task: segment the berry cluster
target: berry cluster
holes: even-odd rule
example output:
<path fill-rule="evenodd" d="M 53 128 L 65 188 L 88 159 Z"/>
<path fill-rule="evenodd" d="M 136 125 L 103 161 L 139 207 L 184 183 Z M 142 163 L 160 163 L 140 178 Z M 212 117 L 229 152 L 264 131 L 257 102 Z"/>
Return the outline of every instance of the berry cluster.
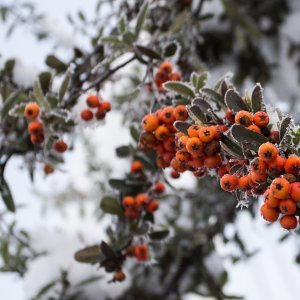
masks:
<path fill-rule="evenodd" d="M 132 195 L 127 195 L 123 197 L 122 202 L 125 211 L 124 213 L 126 218 L 134 220 L 139 220 L 144 214 L 148 213 L 153 214 L 159 207 L 159 202 L 152 197 L 162 194 L 165 190 L 165 186 L 161 181 L 157 181 L 147 193 L 140 193 L 134 196 Z M 143 170 L 143 164 L 137 160 L 131 163 L 131 173 L 138 176 Z"/>
<path fill-rule="evenodd" d="M 215 169 L 221 166 L 224 159 L 220 151 L 221 147 L 219 142 L 220 138 L 220 133 L 228 129 L 227 125 L 209 125 L 205 126 L 197 125 L 192 125 L 188 128 L 187 135 L 181 132 L 176 134 L 176 142 L 177 150 L 170 164 L 173 169 L 177 172 L 180 173 L 188 170 L 193 172 L 196 177 L 200 177 L 207 173 L 208 169 Z"/>
<path fill-rule="evenodd" d="M 107 111 L 108 113 L 111 109 L 111 103 L 107 101 L 100 101 L 100 99 L 98 95 L 92 94 L 87 97 L 86 102 L 86 103 L 89 108 L 81 111 L 81 115 L 80 115 L 82 120 L 87 122 L 93 120 L 94 116 L 97 120 L 101 120 L 105 118 Z M 95 111 L 94 113 L 92 109 L 96 110 Z"/>
<path fill-rule="evenodd" d="M 125 256 L 129 257 L 133 257 L 137 259 L 139 261 L 145 261 L 149 259 L 149 250 L 147 245 L 143 243 L 141 244 L 128 246 L 125 250 Z"/>
<path fill-rule="evenodd" d="M 163 84 L 164 83 L 168 81 L 180 81 L 181 79 L 181 74 L 178 72 L 173 72 L 173 67 L 171 63 L 167 61 L 166 61 L 162 63 L 161 64 L 155 75 L 154 81 L 155 81 L 156 86 L 159 91 L 164 91 Z"/>
<path fill-rule="evenodd" d="M 24 115 L 27 119 L 29 122 L 28 126 L 28 130 L 32 144 L 38 144 L 38 145 L 43 143 L 45 139 L 44 130 L 44 126 L 41 120 L 37 120 L 40 115 L 41 111 L 41 110 L 38 104 L 33 102 L 34 103 L 29 103 L 25 106 Z M 64 153 L 68 148 L 67 144 L 62 140 L 58 140 L 53 143 L 53 149 L 58 152 L 60 153 Z"/>
<path fill-rule="evenodd" d="M 158 110 L 153 114 L 149 114 L 144 117 L 142 121 L 142 128 L 146 131 L 141 134 L 139 142 L 139 148 L 145 151 L 155 151 L 157 155 L 157 166 L 160 168 L 165 168 L 170 166 L 172 160 L 175 156 L 176 152 L 176 138 L 175 134 L 177 131 L 173 124 L 176 121 L 185 121 L 188 117 L 188 111 L 184 105 L 180 105 L 174 108 L 169 106 L 162 109 Z M 175 178 L 177 174 L 173 174 Z"/>

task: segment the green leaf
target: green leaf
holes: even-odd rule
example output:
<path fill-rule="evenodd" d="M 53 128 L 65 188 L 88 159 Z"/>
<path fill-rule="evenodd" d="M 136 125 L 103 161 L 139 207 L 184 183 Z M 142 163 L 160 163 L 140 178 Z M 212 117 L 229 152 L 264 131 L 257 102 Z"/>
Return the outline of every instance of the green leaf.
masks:
<path fill-rule="evenodd" d="M 87 247 L 83 249 L 76 252 L 74 256 L 75 260 L 82 263 L 95 263 L 99 261 L 100 257 L 100 249 L 99 245 L 95 245 L 93 246 Z"/>
<path fill-rule="evenodd" d="M 206 117 L 198 106 L 194 105 L 187 107 L 189 115 L 193 121 L 197 124 L 201 124 L 206 122 L 207 121 Z"/>
<path fill-rule="evenodd" d="M 220 144 L 223 150 L 232 156 L 238 158 L 243 159 L 244 157 L 242 149 L 236 142 L 232 141 L 229 137 L 224 134 L 222 134 Z"/>
<path fill-rule="evenodd" d="M 66 71 L 68 67 L 66 64 L 53 55 L 48 55 L 46 59 L 46 64 L 50 67 L 54 69 L 59 73 Z"/>
<path fill-rule="evenodd" d="M 84 22 L 86 20 L 85 17 L 85 16 L 82 11 L 79 11 L 78 14 L 79 19 Z"/>
<path fill-rule="evenodd" d="M 52 78 L 52 74 L 49 72 L 41 72 L 43 73 L 39 74 L 39 79 L 43 93 L 46 94 L 49 90 L 51 83 Z"/>
<path fill-rule="evenodd" d="M 24 111 L 26 106 L 26 103 L 21 103 L 17 104 L 9 110 L 8 115 L 13 117 L 17 118 L 24 115 Z"/>
<path fill-rule="evenodd" d="M 19 98 L 18 98 L 23 91 L 22 89 L 19 89 L 10 94 L 5 100 L 3 104 L 3 106 L 1 112 L 1 117 L 4 118 L 8 115 L 8 113 L 13 106 L 21 102 L 22 100 Z"/>
<path fill-rule="evenodd" d="M 116 149 L 116 153 L 118 157 L 127 157 L 130 153 L 130 147 L 128 146 L 121 146 L 117 148 Z"/>
<path fill-rule="evenodd" d="M 238 93 L 231 89 L 227 91 L 225 95 L 225 102 L 228 108 L 234 112 L 238 112 L 243 110 L 245 111 L 249 111 L 249 110 L 246 104 L 242 98 L 238 95 Z"/>
<path fill-rule="evenodd" d="M 139 138 L 140 134 L 138 130 L 135 126 L 131 125 L 133 126 L 130 126 L 130 133 L 133 139 L 137 142 L 139 141 Z"/>
<path fill-rule="evenodd" d="M 175 121 L 174 124 L 175 128 L 179 131 L 187 135 L 188 133 L 188 128 L 192 125 L 186 122 L 180 121 Z"/>
<path fill-rule="evenodd" d="M 10 77 L 12 77 L 13 73 L 13 71 L 15 64 L 15 59 L 10 59 L 6 61 L 4 67 L 4 72 Z"/>
<path fill-rule="evenodd" d="M 107 37 L 103 37 L 101 40 L 102 43 L 106 43 L 118 45 L 124 45 L 123 41 L 120 40 L 118 36 L 111 36 Z"/>
<path fill-rule="evenodd" d="M 203 113 L 209 113 L 210 109 L 212 112 L 213 110 L 210 104 L 205 100 L 201 98 L 195 98 L 194 100 L 193 98 L 192 105 L 196 105 L 197 106 L 201 109 Z"/>
<path fill-rule="evenodd" d="M 107 196 L 104 196 L 101 201 L 100 208 L 106 213 L 122 216 L 124 213 L 124 212 L 118 200 L 115 198 Z"/>
<path fill-rule="evenodd" d="M 34 299 L 39 300 L 37 299 L 42 299 L 42 295 L 43 296 L 52 288 L 56 285 L 57 281 L 58 280 L 53 280 L 55 281 L 52 281 L 41 288 L 38 293 L 34 298 Z"/>
<path fill-rule="evenodd" d="M 226 105 L 224 104 L 223 97 L 215 91 L 211 89 L 207 88 L 202 88 L 201 92 L 207 96 L 209 100 L 210 100 L 216 103 L 222 107 L 222 108 L 226 108 Z"/>
<path fill-rule="evenodd" d="M 161 55 L 155 51 L 149 48 L 143 46 L 137 45 L 136 46 L 137 50 L 142 54 L 147 56 L 152 59 L 161 59 Z"/>
<path fill-rule="evenodd" d="M 288 128 L 292 122 L 292 118 L 289 116 L 285 116 L 280 123 L 279 128 L 279 135 L 280 141 L 281 141 L 286 133 Z"/>
<path fill-rule="evenodd" d="M 119 29 L 120 33 L 124 33 L 126 29 L 126 25 L 124 16 L 122 16 L 119 21 Z"/>
<path fill-rule="evenodd" d="M 190 80 L 196 91 L 197 87 L 198 79 L 198 74 L 196 72 L 192 72 L 192 74 L 190 76 Z"/>
<path fill-rule="evenodd" d="M 149 236 L 152 240 L 158 240 L 165 239 L 169 234 L 169 230 L 162 230 L 160 231 L 155 231 L 150 233 Z"/>
<path fill-rule="evenodd" d="M 15 212 L 15 206 L 12 194 L 11 193 L 10 189 L 6 181 L 5 181 L 3 177 L 2 180 L 0 182 L 0 192 L 4 203 L 7 209 L 12 212 Z"/>
<path fill-rule="evenodd" d="M 127 31 L 123 33 L 122 38 L 123 42 L 124 42 L 129 45 L 133 44 L 136 40 L 136 36 L 131 32 L 129 31 Z"/>
<path fill-rule="evenodd" d="M 59 91 L 59 95 L 58 97 L 59 101 L 62 101 L 66 93 L 69 86 L 69 85 L 71 78 L 71 74 L 69 70 L 68 70 L 65 75 L 65 77 L 60 87 Z"/>
<path fill-rule="evenodd" d="M 111 259 L 115 259 L 116 257 L 116 255 L 114 251 L 106 242 L 102 241 L 100 245 L 101 252 L 103 253 L 106 258 Z"/>
<path fill-rule="evenodd" d="M 78 15 L 81 21 L 85 21 L 86 19 L 82 11 L 78 11 Z"/>
<path fill-rule="evenodd" d="M 142 28 L 144 24 L 148 8 L 148 2 L 146 2 L 142 7 L 137 17 L 137 20 L 135 30 L 135 34 L 136 38 L 138 37 Z"/>
<path fill-rule="evenodd" d="M 198 76 L 197 83 L 196 87 L 195 87 L 197 92 L 202 89 L 203 89 L 206 84 L 208 77 L 208 72 L 204 72 L 202 73 Z"/>
<path fill-rule="evenodd" d="M 175 81 L 169 81 L 163 84 L 164 88 L 168 89 L 169 90 L 191 98 L 194 98 L 195 96 L 195 94 L 192 88 L 186 84 L 181 82 Z"/>
<path fill-rule="evenodd" d="M 248 129 L 244 126 L 235 124 L 231 128 L 231 133 L 233 137 L 237 142 L 242 143 L 251 143 L 256 150 L 258 150 L 259 146 L 264 143 L 268 142 L 268 139 L 263 135 Z"/>
<path fill-rule="evenodd" d="M 171 35 L 182 29 L 184 26 L 188 17 L 189 12 L 186 10 L 184 10 L 178 14 L 177 15 L 173 20 L 169 30 L 170 35 Z"/>
<path fill-rule="evenodd" d="M 33 93 L 37 101 L 40 106 L 46 108 L 44 107 L 49 107 L 49 104 L 45 99 L 42 89 L 39 79 L 37 79 L 34 83 L 33 89 Z"/>
<path fill-rule="evenodd" d="M 263 101 L 263 89 L 259 83 L 257 83 L 254 88 L 251 98 L 252 110 L 253 113 L 260 111 L 265 111 L 265 107 Z"/>
<path fill-rule="evenodd" d="M 166 57 L 170 57 L 174 55 L 175 55 L 175 54 L 177 50 L 178 46 L 176 42 L 172 42 L 172 43 L 167 44 L 163 51 L 163 56 Z"/>

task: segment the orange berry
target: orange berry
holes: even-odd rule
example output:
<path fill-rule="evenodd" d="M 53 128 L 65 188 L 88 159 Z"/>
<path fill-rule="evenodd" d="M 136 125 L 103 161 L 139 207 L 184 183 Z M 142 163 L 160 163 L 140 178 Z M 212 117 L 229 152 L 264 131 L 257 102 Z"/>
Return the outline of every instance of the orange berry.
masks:
<path fill-rule="evenodd" d="M 291 187 L 290 191 L 291 197 L 294 201 L 300 201 L 300 182 L 293 182 L 295 183 L 291 183 L 290 187 Z"/>
<path fill-rule="evenodd" d="M 162 87 L 162 83 L 166 82 L 169 78 L 169 74 L 160 69 L 159 69 L 155 75 L 155 81 L 158 87 Z"/>
<path fill-rule="evenodd" d="M 256 125 L 251 125 L 247 127 L 249 130 L 259 133 L 261 133 L 261 132 L 260 128 Z"/>
<path fill-rule="evenodd" d="M 131 173 L 138 173 L 142 171 L 143 169 L 143 165 L 141 161 L 137 160 L 136 160 L 132 162 L 131 165 L 130 169 Z"/>
<path fill-rule="evenodd" d="M 277 157 L 279 152 L 276 146 L 269 142 L 268 142 L 261 145 L 258 150 L 258 154 L 261 159 L 268 163 L 274 161 Z"/>
<path fill-rule="evenodd" d="M 101 120 L 105 118 L 106 114 L 106 112 L 103 105 L 102 104 L 101 102 L 98 107 L 96 113 L 95 111 L 95 116 L 97 120 Z"/>
<path fill-rule="evenodd" d="M 237 123 L 243 125 L 247 127 L 251 125 L 253 120 L 252 114 L 246 111 L 239 111 L 235 116 L 235 123 Z"/>
<path fill-rule="evenodd" d="M 280 142 L 279 131 L 271 131 L 269 138 L 270 142 L 274 143 L 278 143 Z"/>
<path fill-rule="evenodd" d="M 81 119 L 85 121 L 89 121 L 93 119 L 93 112 L 91 110 L 87 109 L 83 110 L 81 112 Z"/>
<path fill-rule="evenodd" d="M 204 160 L 204 164 L 207 168 L 212 169 L 214 169 L 220 167 L 222 164 L 222 160 L 220 156 L 219 155 L 216 155 L 212 156 L 207 156 Z"/>
<path fill-rule="evenodd" d="M 165 162 L 169 164 L 174 157 L 175 156 L 175 152 L 166 152 L 163 154 L 163 158 Z"/>
<path fill-rule="evenodd" d="M 239 188 L 244 191 L 248 189 L 249 189 L 249 176 L 243 176 L 239 178 L 238 185 Z"/>
<path fill-rule="evenodd" d="M 47 163 L 44 165 L 43 171 L 44 170 L 45 175 L 48 175 L 54 172 L 55 170 L 53 166 Z"/>
<path fill-rule="evenodd" d="M 135 199 L 131 196 L 126 196 L 122 199 L 122 203 L 124 207 L 134 207 L 135 205 Z"/>
<path fill-rule="evenodd" d="M 160 114 L 160 117 L 163 122 L 166 123 L 170 124 L 174 122 L 175 121 L 174 112 L 174 108 L 172 107 L 168 107 L 164 108 Z"/>
<path fill-rule="evenodd" d="M 147 206 L 146 205 L 146 210 L 148 213 L 152 213 L 156 211 L 157 209 L 158 211 L 159 206 L 159 202 L 155 200 L 150 200 Z"/>
<path fill-rule="evenodd" d="M 32 134 L 30 135 L 31 143 L 34 144 L 42 144 L 44 141 L 44 134 L 42 133 L 38 133 L 40 134 Z"/>
<path fill-rule="evenodd" d="M 161 62 L 160 69 L 161 70 L 166 73 L 168 74 L 171 73 L 173 68 L 172 69 L 172 64 L 170 62 L 166 61 L 162 63 Z"/>
<path fill-rule="evenodd" d="M 180 162 L 185 162 L 189 161 L 191 157 L 190 153 L 184 150 L 181 150 L 177 151 L 175 155 L 176 159 Z"/>
<path fill-rule="evenodd" d="M 127 247 L 125 251 L 125 255 L 128 257 L 134 257 L 135 255 L 135 247 L 132 245 L 131 245 Z"/>
<path fill-rule="evenodd" d="M 188 129 L 188 133 L 189 137 L 198 137 L 198 131 L 200 127 L 197 125 L 191 125 Z"/>
<path fill-rule="evenodd" d="M 267 113 L 262 111 L 260 111 L 256 112 L 253 116 L 253 120 L 254 124 L 261 128 L 262 128 L 266 127 L 269 123 L 269 117 Z"/>
<path fill-rule="evenodd" d="M 138 194 L 136 197 L 136 205 L 139 207 L 143 207 L 147 205 L 149 201 L 149 198 L 147 194 Z"/>
<path fill-rule="evenodd" d="M 163 182 L 159 181 L 157 181 L 154 186 L 154 191 L 158 194 L 162 194 L 165 190 L 165 184 Z"/>
<path fill-rule="evenodd" d="M 199 137 L 202 142 L 208 143 L 214 139 L 215 134 L 214 130 L 210 127 L 201 127 L 198 132 Z"/>
<path fill-rule="evenodd" d="M 173 179 L 178 179 L 180 176 L 180 172 L 179 174 L 176 170 L 172 170 L 170 174 Z"/>
<path fill-rule="evenodd" d="M 181 81 L 182 76 L 181 75 L 179 72 L 174 72 L 169 75 L 169 79 L 172 81 Z"/>
<path fill-rule="evenodd" d="M 188 139 L 186 143 L 186 148 L 189 153 L 193 155 L 200 154 L 203 152 L 204 146 L 200 139 L 197 137 L 192 137 Z"/>
<path fill-rule="evenodd" d="M 181 105 L 177 106 L 174 110 L 174 116 L 176 120 L 178 120 L 185 121 L 188 117 L 188 112 L 185 106 L 184 105 Z"/>
<path fill-rule="evenodd" d="M 277 178 L 273 180 L 270 186 L 270 191 L 273 196 L 279 199 L 287 199 L 289 195 L 290 191 L 290 184 L 286 179 L 282 178 Z"/>
<path fill-rule="evenodd" d="M 251 177 L 252 182 L 256 183 L 257 184 L 261 184 L 266 182 L 267 180 L 267 174 L 265 173 L 256 172 L 252 172 L 249 174 Z"/>
<path fill-rule="evenodd" d="M 279 211 L 277 209 L 269 207 L 268 205 L 264 204 L 263 204 L 260 209 L 261 214 L 265 220 L 272 223 L 276 221 L 278 219 L 279 215 Z"/>
<path fill-rule="evenodd" d="M 117 271 L 114 275 L 113 280 L 114 281 L 122 282 L 123 281 L 127 278 L 126 277 L 125 273 L 121 271 Z"/>
<path fill-rule="evenodd" d="M 189 136 L 183 136 L 179 138 L 178 143 L 178 147 L 182 149 L 185 148 L 186 148 L 186 144 L 189 139 Z"/>
<path fill-rule="evenodd" d="M 64 153 L 68 148 L 68 145 L 62 140 L 58 140 L 60 141 L 56 141 L 53 146 L 54 150 L 60 153 Z"/>
<path fill-rule="evenodd" d="M 28 132 L 32 135 L 39 135 L 43 134 L 44 128 L 43 124 L 39 121 L 33 121 L 28 124 Z"/>
<path fill-rule="evenodd" d="M 296 212 L 297 208 L 296 202 L 290 199 L 285 199 L 287 200 L 281 200 L 279 206 L 281 213 L 285 215 L 292 215 Z"/>
<path fill-rule="evenodd" d="M 286 160 L 285 158 L 279 155 L 278 155 L 275 160 L 269 163 L 268 165 L 268 169 L 271 173 L 276 174 L 280 174 L 284 172 L 284 168 Z"/>
<path fill-rule="evenodd" d="M 163 141 L 163 140 L 167 139 L 170 133 L 168 128 L 164 125 L 161 125 L 157 127 L 155 131 L 155 137 L 159 140 Z"/>
<path fill-rule="evenodd" d="M 29 120 L 33 120 L 37 118 L 40 112 L 40 108 L 39 105 L 33 102 L 26 105 L 24 112 L 24 116 Z"/>
<path fill-rule="evenodd" d="M 170 152 L 175 150 L 176 148 L 175 138 L 174 136 L 170 136 L 163 142 L 163 146 L 165 150 Z"/>
<path fill-rule="evenodd" d="M 87 105 L 91 108 L 95 108 L 99 106 L 99 104 L 100 104 L 98 95 L 92 94 L 93 95 L 89 95 L 86 100 Z"/>
<path fill-rule="evenodd" d="M 196 158 L 192 158 L 192 159 L 188 161 L 188 165 L 193 168 L 199 168 L 204 166 L 204 161 L 202 159 Z"/>
<path fill-rule="evenodd" d="M 235 114 L 229 109 L 227 109 L 226 114 L 225 113 L 226 118 L 229 122 L 230 123 L 234 123 L 235 121 Z"/>
<path fill-rule="evenodd" d="M 265 173 L 267 169 L 267 165 L 261 158 L 257 157 L 253 159 L 250 163 L 250 170 L 253 172 Z"/>
<path fill-rule="evenodd" d="M 135 247 L 135 255 L 137 260 L 140 261 L 144 261 L 148 259 L 148 246 L 144 244 L 140 244 Z"/>
<path fill-rule="evenodd" d="M 101 105 L 104 109 L 106 113 L 107 112 L 111 111 L 111 103 L 107 101 L 103 101 L 102 103 L 101 101 Z"/>
<path fill-rule="evenodd" d="M 158 119 L 155 115 L 149 114 L 145 116 L 144 117 L 142 121 L 142 127 L 145 131 L 150 132 L 156 130 L 159 124 L 159 120 Z"/>
<path fill-rule="evenodd" d="M 225 164 L 227 165 L 221 165 L 218 170 L 218 177 L 221 177 L 229 172 L 230 168 L 229 165 Z"/>
<path fill-rule="evenodd" d="M 237 176 L 235 175 L 230 174 L 226 174 L 221 178 L 220 182 L 221 188 L 226 191 L 234 191 L 236 188 L 238 184 L 239 180 Z"/>
<path fill-rule="evenodd" d="M 285 166 L 284 166 L 286 173 L 290 173 L 296 175 L 296 176 L 299 175 L 300 171 L 300 157 L 299 157 L 295 155 L 290 155 L 292 156 L 289 156 L 285 163 Z"/>
<path fill-rule="evenodd" d="M 264 194 L 264 201 L 267 206 L 271 208 L 277 208 L 279 206 L 280 200 L 281 199 L 276 198 L 271 194 L 269 188 Z"/>
<path fill-rule="evenodd" d="M 139 219 L 141 214 L 139 210 L 135 207 L 127 207 L 126 209 L 125 207 L 125 211 L 124 213 L 125 217 L 129 218 L 130 219 Z"/>
<path fill-rule="evenodd" d="M 289 230 L 294 229 L 297 227 L 297 218 L 295 216 L 291 215 L 284 215 L 280 220 L 280 224 L 282 228 Z"/>

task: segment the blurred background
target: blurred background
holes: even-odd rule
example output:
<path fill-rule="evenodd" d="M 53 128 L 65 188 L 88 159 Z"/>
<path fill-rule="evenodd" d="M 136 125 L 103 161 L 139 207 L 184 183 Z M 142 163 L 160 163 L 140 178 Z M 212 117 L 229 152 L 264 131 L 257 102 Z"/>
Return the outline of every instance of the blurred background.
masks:
<path fill-rule="evenodd" d="M 75 284 L 93 275 L 107 276 L 95 266 L 78 264 L 73 258 L 75 251 L 82 247 L 100 242 L 107 237 L 106 228 L 112 221 L 111 216 L 102 216 L 99 206 L 99 201 L 106 187 L 101 186 L 108 176 L 121 178 L 129 168 L 130 161 L 116 157 L 114 148 L 132 142 L 129 130 L 124 124 L 123 116 L 128 113 L 119 95 L 132 85 L 122 78 L 142 72 L 135 64 L 121 71 L 122 82 L 117 87 L 111 83 L 105 84 L 102 94 L 118 108 L 107 116 L 105 124 L 88 126 L 81 124 L 70 139 L 74 142 L 74 148 L 65 155 L 65 163 L 53 174 L 46 178 L 41 167 L 36 171 L 35 180 L 31 182 L 22 158 L 17 157 L 9 161 L 5 177 L 12 188 L 15 201 L 21 207 L 14 216 L 7 217 L 10 222 L 17 221 L 17 226 L 30 234 L 30 247 L 36 251 L 47 251 L 47 255 L 27 261 L 27 271 L 20 277 L 18 272 L 8 271 L 0 273 L 1 299 L 33 299 L 43 286 L 60 276 L 61 270 L 69 271 L 69 280 Z M 254 82 L 261 82 L 265 89 L 265 101 L 287 113 L 292 111 L 299 122 L 300 36 L 299 26 L 300 2 L 289 0 L 246 1 L 213 0 L 201 2 L 201 13 L 191 25 L 194 31 L 188 36 L 179 34 L 188 16 L 181 16 L 182 22 L 175 34 L 184 52 L 189 44 L 198 57 L 194 65 L 201 70 L 210 70 L 209 82 L 213 82 L 228 71 L 235 74 L 234 81 L 241 91 L 252 88 Z M 91 51 L 91 38 L 99 29 L 100 23 L 109 18 L 108 27 L 118 23 L 118 16 L 114 15 L 123 1 L 106 1 L 97 9 L 98 1 L 63 0 L 23 1 L 1 0 L 0 7 L 9 7 L 8 11 L 4 13 L 2 8 L 2 21 L 0 25 L 0 66 L 9 58 L 17 58 L 13 75 L 16 82 L 23 86 L 30 86 L 39 72 L 46 68 L 45 57 L 51 52 L 63 60 L 68 60 L 73 54 L 73 48 L 77 47 L 85 51 Z M 235 221 L 225 227 L 224 233 L 229 239 L 237 233 L 241 243 L 251 255 L 246 259 L 240 258 L 235 261 L 232 256 L 240 257 L 240 248 L 230 243 L 224 243 L 221 237 L 214 236 L 215 251 L 205 259 L 206 268 L 217 278 L 224 268 L 228 275 L 224 288 L 226 294 L 243 296 L 247 299 L 297 299 L 300 292 L 300 270 L 296 260 L 299 250 L 299 238 L 295 232 L 287 236 L 279 226 L 266 226 L 262 218 L 244 209 L 237 217 Z M 119 284 L 107 284 L 107 280 L 92 283 L 85 287 L 85 299 L 122 299 L 122 293 L 131 285 L 130 280 Z M 178 180 L 169 179 L 176 188 L 188 190 L 196 189 L 198 182 L 191 174 L 185 174 Z M 152 1 L 153 14 L 158 22 L 162 7 L 179 12 L 178 1 Z M 203 299 L 194 293 L 186 293 L 183 297 L 187 300 Z M 143 1 L 124 1 L 138 9 Z M 191 12 L 197 10 L 200 1 L 192 1 Z M 83 101 L 79 99 L 78 105 L 74 109 L 74 113 L 79 112 Z M 187 219 L 182 219 L 182 227 L 189 226 Z"/>

